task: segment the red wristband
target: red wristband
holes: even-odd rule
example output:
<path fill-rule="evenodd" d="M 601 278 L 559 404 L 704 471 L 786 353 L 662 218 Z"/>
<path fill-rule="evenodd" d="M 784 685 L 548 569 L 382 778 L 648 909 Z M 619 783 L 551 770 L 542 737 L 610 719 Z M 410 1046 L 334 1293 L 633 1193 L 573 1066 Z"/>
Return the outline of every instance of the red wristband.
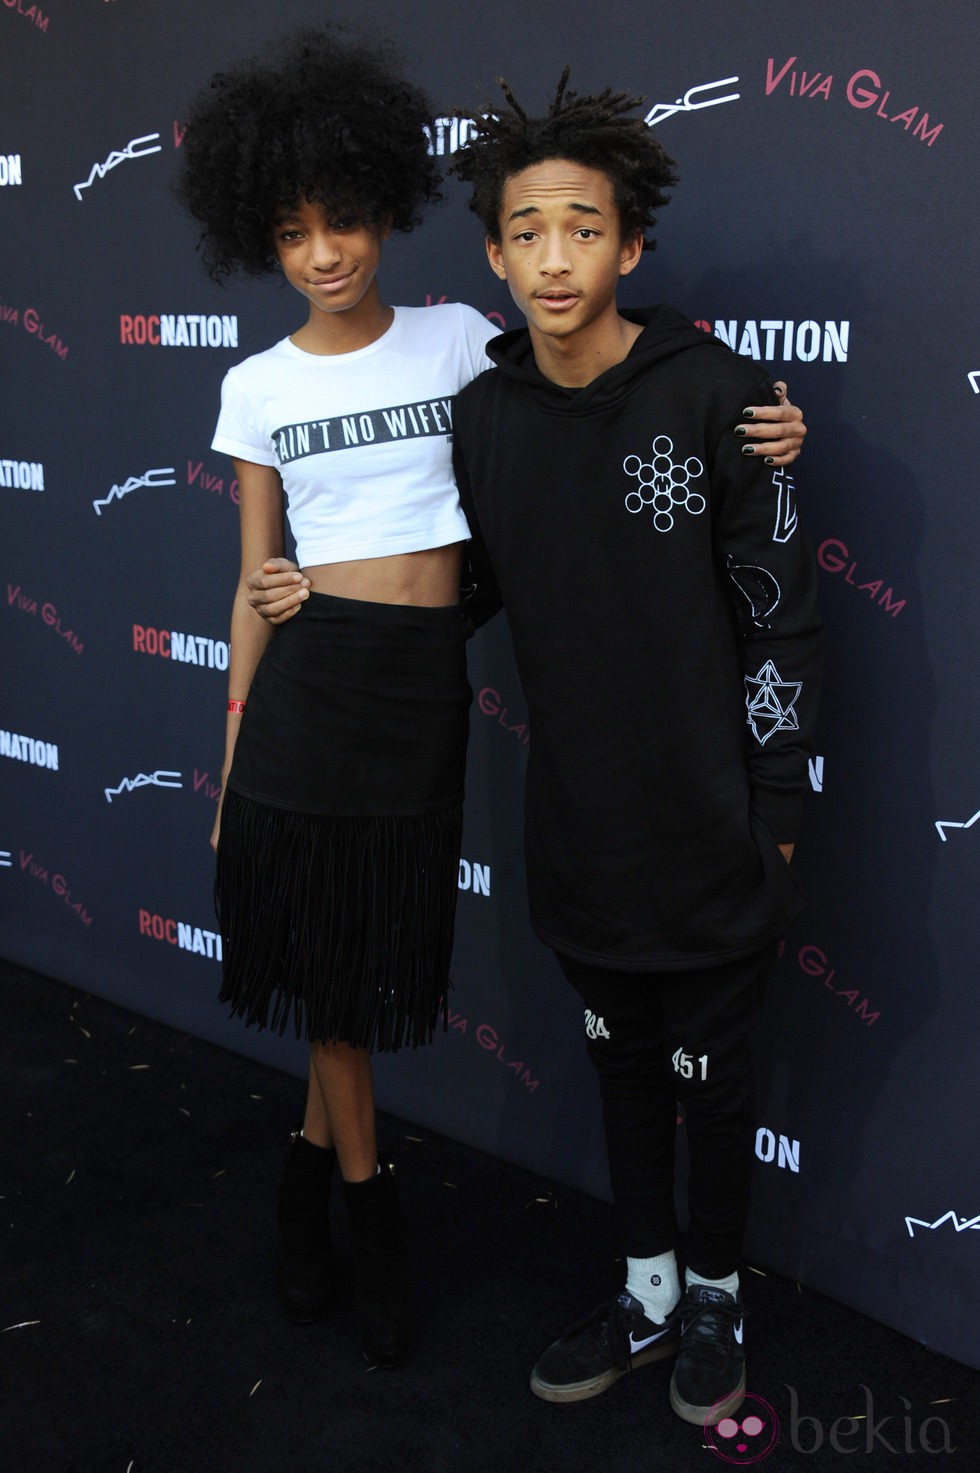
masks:
<path fill-rule="evenodd" d="M 227 712 L 242 715 L 245 710 L 245 702 L 240 700 L 229 699 L 227 703 Z"/>

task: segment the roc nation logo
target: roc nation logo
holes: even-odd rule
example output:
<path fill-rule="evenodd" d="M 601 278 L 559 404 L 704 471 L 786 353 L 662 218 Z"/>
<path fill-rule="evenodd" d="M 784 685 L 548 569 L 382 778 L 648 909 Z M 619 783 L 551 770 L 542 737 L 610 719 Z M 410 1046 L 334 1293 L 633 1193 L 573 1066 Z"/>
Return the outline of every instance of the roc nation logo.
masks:
<path fill-rule="evenodd" d="M 702 319 L 695 324 L 705 332 L 712 333 L 739 354 L 759 361 L 848 362 L 850 320 L 825 320 L 821 323 L 810 318 L 798 322 L 791 319 L 717 319 L 712 323 Z"/>
<path fill-rule="evenodd" d="M 0 458 L 0 486 L 25 490 L 43 491 L 45 487 L 44 480 L 44 467 L 42 463 Z"/>
<path fill-rule="evenodd" d="M 466 117 L 448 117 L 442 116 L 434 119 L 431 125 L 425 126 L 423 130 L 428 142 L 428 154 L 435 156 L 442 156 L 455 153 L 469 141 L 470 137 L 478 131 L 478 119 Z"/>
<path fill-rule="evenodd" d="M 491 896 L 491 865 L 473 862 L 461 857 L 459 862 L 458 877 L 458 889 L 487 897 Z"/>
<path fill-rule="evenodd" d="M 224 671 L 228 669 L 229 647 L 227 643 L 207 637 L 133 624 L 133 651 L 181 662 Z"/>
<path fill-rule="evenodd" d="M 59 771 L 59 749 L 57 744 L 0 729 L 0 757 L 5 757 L 52 771 Z"/>
<path fill-rule="evenodd" d="M 22 185 L 22 159 L 20 154 L 0 154 L 0 187 L 17 186 Z"/>
<path fill-rule="evenodd" d="M 222 943 L 220 935 L 207 929 L 150 912 L 141 907 L 138 913 L 138 934 L 220 962 L 222 958 Z"/>
<path fill-rule="evenodd" d="M 757 1159 L 765 1164 L 773 1164 L 797 1174 L 800 1172 L 800 1141 L 781 1134 L 777 1137 L 773 1131 L 763 1126 L 757 1130 L 755 1140 L 755 1154 Z"/>
<path fill-rule="evenodd" d="M 198 314 L 120 314 L 120 342 L 124 345 L 160 347 L 237 348 L 239 340 L 238 315 Z"/>

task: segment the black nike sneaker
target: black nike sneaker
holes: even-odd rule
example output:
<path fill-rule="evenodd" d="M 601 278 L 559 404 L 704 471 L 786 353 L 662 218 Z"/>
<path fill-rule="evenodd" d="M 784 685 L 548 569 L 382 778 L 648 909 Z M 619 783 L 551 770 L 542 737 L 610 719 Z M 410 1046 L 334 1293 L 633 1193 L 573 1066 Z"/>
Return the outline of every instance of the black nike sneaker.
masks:
<path fill-rule="evenodd" d="M 733 1295 L 722 1289 L 699 1284 L 688 1288 L 678 1308 L 682 1323 L 680 1347 L 670 1385 L 670 1405 L 680 1418 L 695 1425 L 715 1425 L 737 1409 L 744 1397 L 746 1386 L 743 1340 L 743 1309 L 740 1295 Z"/>
<path fill-rule="evenodd" d="M 681 1322 L 678 1306 L 662 1324 L 649 1320 L 640 1301 L 624 1290 L 609 1303 L 604 1303 L 570 1327 L 544 1352 L 532 1372 L 530 1386 L 535 1395 L 550 1402 L 570 1402 L 586 1399 L 600 1394 L 626 1373 L 649 1362 L 668 1358 L 678 1349 Z"/>

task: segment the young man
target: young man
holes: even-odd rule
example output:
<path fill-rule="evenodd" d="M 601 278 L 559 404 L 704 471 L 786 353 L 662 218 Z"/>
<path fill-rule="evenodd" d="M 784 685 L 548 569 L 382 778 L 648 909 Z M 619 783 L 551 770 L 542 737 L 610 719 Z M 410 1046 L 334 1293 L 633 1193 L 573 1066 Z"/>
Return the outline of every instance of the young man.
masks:
<path fill-rule="evenodd" d="M 600 1080 L 617 1223 L 628 1267 L 624 1291 L 561 1335 L 533 1369 L 531 1389 L 552 1402 L 593 1397 L 633 1367 L 680 1351 L 670 1390 L 673 1408 L 689 1422 L 718 1421 L 738 1406 L 745 1388 L 738 1264 L 746 1207 L 752 1119 L 749 1042 L 761 982 L 779 934 L 798 909 L 798 891 L 789 867 L 806 776 L 819 658 L 814 565 L 797 526 L 790 482 L 771 466 L 795 459 L 792 423 L 761 424 L 756 416 L 785 416 L 764 373 L 667 308 L 620 313 L 618 282 L 636 268 L 673 167 L 626 96 L 575 99 L 563 80 L 547 117 L 529 120 L 512 98 L 459 160 L 458 173 L 472 183 L 492 269 L 507 282 L 529 325 L 487 345 L 496 366 L 457 396 L 454 420 L 456 477 L 471 529 L 476 605 L 506 604 L 533 732 L 527 775 L 527 862 L 532 921 L 583 998 L 588 1049 Z M 306 580 L 280 559 L 250 577 L 250 602 L 275 623 L 301 608 Z M 684 1284 L 679 1277 L 673 1198 L 676 1099 L 685 1101 L 691 1166 Z"/>
<path fill-rule="evenodd" d="M 588 1051 L 599 1075 L 617 1221 L 628 1266 L 624 1291 L 566 1331 L 542 1356 L 531 1375 L 534 1393 L 558 1403 L 596 1395 L 633 1367 L 678 1351 L 670 1404 L 686 1421 L 715 1423 L 738 1407 L 746 1388 L 738 1259 L 746 1211 L 753 1120 L 749 1042 L 761 984 L 778 937 L 800 905 L 790 864 L 799 821 L 821 660 L 815 564 L 798 525 L 791 483 L 757 457 L 744 457 L 732 433 L 745 405 L 774 398 L 764 374 L 668 307 L 620 312 L 616 288 L 640 261 L 664 188 L 676 182 L 671 163 L 626 95 L 575 98 L 565 76 L 547 116 L 529 119 L 505 87 L 508 109 L 490 118 L 457 164 L 487 234 L 489 265 L 508 286 L 529 325 L 487 345 L 496 367 L 460 392 L 454 418 L 456 481 L 471 530 L 477 597 L 495 582 L 507 611 L 533 735 L 527 768 L 526 843 L 531 919 L 584 1002 Z M 689 1226 L 682 1284 L 673 1209 L 673 1150 L 676 1100 L 684 1102 L 690 1161 Z"/>

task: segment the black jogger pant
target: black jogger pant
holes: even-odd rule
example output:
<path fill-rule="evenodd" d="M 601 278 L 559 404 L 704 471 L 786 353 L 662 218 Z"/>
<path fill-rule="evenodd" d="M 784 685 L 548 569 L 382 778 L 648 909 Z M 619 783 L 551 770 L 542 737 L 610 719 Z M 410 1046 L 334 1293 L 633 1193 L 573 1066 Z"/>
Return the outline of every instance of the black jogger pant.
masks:
<path fill-rule="evenodd" d="M 674 1210 L 674 1154 L 678 1101 L 684 1108 L 690 1167 L 688 1187 L 689 1225 L 685 1248 L 686 1265 L 707 1278 L 721 1278 L 737 1270 L 747 1210 L 754 1121 L 753 1070 L 751 1044 L 763 981 L 773 959 L 774 947 L 745 958 L 715 967 L 682 972 L 626 973 L 592 967 L 559 954 L 562 970 L 584 1000 L 587 1048 L 599 1081 L 620 1247 L 628 1256 L 649 1257 L 676 1247 L 677 1228 Z"/>

